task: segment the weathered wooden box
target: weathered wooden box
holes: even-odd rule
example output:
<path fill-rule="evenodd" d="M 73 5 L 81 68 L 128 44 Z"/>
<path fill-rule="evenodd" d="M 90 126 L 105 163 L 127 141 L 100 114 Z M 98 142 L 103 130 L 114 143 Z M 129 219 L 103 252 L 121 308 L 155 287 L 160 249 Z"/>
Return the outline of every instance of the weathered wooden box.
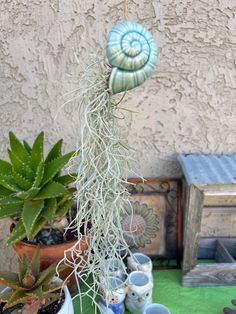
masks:
<path fill-rule="evenodd" d="M 184 208 L 184 251 L 182 268 L 183 270 L 183 278 L 182 282 L 184 286 L 226 285 L 236 285 L 236 184 L 236 155 L 179 155 L 179 159 L 184 175 L 184 193 L 185 197 Z M 214 261 L 207 263 L 198 262 L 203 259 L 209 259 Z"/>

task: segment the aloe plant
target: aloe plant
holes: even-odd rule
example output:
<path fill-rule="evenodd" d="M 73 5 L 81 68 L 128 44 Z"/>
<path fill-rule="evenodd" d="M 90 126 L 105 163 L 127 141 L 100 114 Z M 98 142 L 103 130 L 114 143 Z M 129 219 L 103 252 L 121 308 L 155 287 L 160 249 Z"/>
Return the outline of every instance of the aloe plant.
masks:
<path fill-rule="evenodd" d="M 25 238 L 29 240 L 34 238 L 43 227 L 48 224 L 52 224 L 55 217 L 61 217 L 66 214 L 73 203 L 73 189 L 67 186 L 74 181 L 74 177 L 69 175 L 60 175 L 62 169 L 68 162 L 74 153 L 72 152 L 62 155 L 61 150 L 63 141 L 59 140 L 51 149 L 44 159 L 44 134 L 42 131 L 36 138 L 32 147 L 25 141 L 21 142 L 11 131 L 9 134 L 10 149 L 8 149 L 9 161 L 0 160 L 0 219 L 9 217 L 14 220 L 15 226 L 7 240 L 7 244 L 13 244 Z"/>
<path fill-rule="evenodd" d="M 31 262 L 28 257 L 24 255 L 19 261 L 19 269 L 18 273 L 3 271 L 0 272 L 0 283 L 10 288 L 8 291 L 0 294 L 0 301 L 5 303 L 3 310 L 14 306 L 18 304 L 23 304 L 22 314 L 36 314 L 42 305 L 46 306 L 60 298 L 60 290 L 63 284 L 52 282 L 53 279 L 56 274 L 56 265 L 51 265 L 46 269 L 40 272 L 40 250 L 38 247 L 33 256 Z"/>

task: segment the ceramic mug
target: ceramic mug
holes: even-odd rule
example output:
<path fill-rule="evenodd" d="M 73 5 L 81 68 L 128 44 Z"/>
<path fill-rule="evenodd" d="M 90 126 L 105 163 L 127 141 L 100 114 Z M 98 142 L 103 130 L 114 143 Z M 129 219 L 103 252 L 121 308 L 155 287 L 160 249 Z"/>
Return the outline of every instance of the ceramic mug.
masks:
<path fill-rule="evenodd" d="M 99 306 L 100 312 L 102 314 L 124 314 L 125 310 L 125 306 L 124 303 L 127 290 L 126 284 L 119 278 L 111 278 L 108 282 L 109 288 L 105 288 L 107 287 L 102 284 L 104 283 L 100 283 L 100 290 L 99 288 L 100 294 Z"/>
<path fill-rule="evenodd" d="M 135 271 L 131 273 L 130 273 L 128 277 L 128 290 L 125 302 L 127 309 L 133 314 L 143 314 L 145 307 L 151 303 L 152 303 L 152 291 L 153 285 L 152 281 L 148 275 L 147 273 L 140 271 Z"/>
<path fill-rule="evenodd" d="M 102 271 L 102 276 L 107 276 L 116 278 L 116 277 L 121 279 L 121 280 L 125 281 L 126 275 L 126 268 L 123 262 L 117 258 L 113 258 L 115 259 L 109 259 L 103 264 Z"/>
<path fill-rule="evenodd" d="M 149 305 L 148 305 L 145 309 L 143 314 L 171 314 L 168 308 L 161 304 L 151 304 Z"/>
<path fill-rule="evenodd" d="M 153 280 L 152 273 L 152 260 L 146 255 L 142 253 L 135 253 L 128 257 L 127 260 L 128 268 L 128 272 L 130 273 L 133 271 L 141 271 L 146 272 L 151 279 L 152 280 Z"/>

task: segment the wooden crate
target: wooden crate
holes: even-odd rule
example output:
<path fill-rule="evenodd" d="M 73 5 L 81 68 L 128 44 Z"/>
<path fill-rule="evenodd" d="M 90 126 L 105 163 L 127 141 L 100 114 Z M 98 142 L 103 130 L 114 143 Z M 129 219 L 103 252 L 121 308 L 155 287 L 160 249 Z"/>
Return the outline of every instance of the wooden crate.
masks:
<path fill-rule="evenodd" d="M 231 225 L 236 219 L 236 186 L 235 182 L 236 174 L 236 156 L 233 154 L 233 160 L 230 164 L 230 156 L 221 159 L 217 156 L 208 155 L 206 156 L 200 155 L 190 161 L 188 160 L 188 155 L 182 155 L 181 163 L 185 177 L 185 185 L 184 232 L 184 251 L 182 268 L 183 272 L 182 284 L 185 286 L 201 286 L 224 285 L 236 285 L 236 229 Z M 215 259 L 215 263 L 203 263 L 199 262 L 199 258 L 210 259 Z M 211 214 L 209 219 L 207 213 Z M 226 227 L 228 222 L 229 228 Z M 224 163 L 228 163 L 226 167 Z M 228 169 L 231 165 L 232 169 Z"/>
<path fill-rule="evenodd" d="M 204 205 L 209 204 L 209 200 L 214 207 L 221 201 L 225 207 L 228 203 L 229 206 L 236 205 L 236 187 L 229 186 L 226 192 L 226 186 L 222 187 L 217 186 L 211 187 L 211 191 L 208 186 L 190 186 L 188 194 L 189 198 L 185 213 L 184 226 L 184 243 L 183 272 L 183 280 L 182 282 L 184 286 L 226 285 L 236 285 L 236 264 L 234 260 L 235 254 L 232 256 L 232 251 L 236 244 L 236 238 L 223 237 L 211 238 L 200 237 L 201 233 L 201 224 Z M 198 263 L 198 258 L 216 258 L 217 263 L 207 264 Z M 205 247 L 204 255 L 202 244 L 208 240 L 209 245 Z M 207 255 L 207 250 L 209 251 Z"/>

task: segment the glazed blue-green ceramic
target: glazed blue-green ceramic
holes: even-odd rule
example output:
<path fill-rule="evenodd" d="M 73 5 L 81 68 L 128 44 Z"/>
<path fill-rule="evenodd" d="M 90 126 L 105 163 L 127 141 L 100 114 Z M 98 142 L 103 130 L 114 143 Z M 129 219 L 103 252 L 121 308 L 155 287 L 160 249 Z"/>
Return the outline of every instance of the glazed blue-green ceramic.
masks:
<path fill-rule="evenodd" d="M 109 81 L 109 85 L 110 91 L 114 94 L 129 90 L 141 84 L 152 74 L 157 62 L 157 47 L 150 32 L 146 30 L 144 26 L 135 22 L 122 22 L 113 27 L 109 34 L 106 49 L 106 54 L 112 69 Z"/>

